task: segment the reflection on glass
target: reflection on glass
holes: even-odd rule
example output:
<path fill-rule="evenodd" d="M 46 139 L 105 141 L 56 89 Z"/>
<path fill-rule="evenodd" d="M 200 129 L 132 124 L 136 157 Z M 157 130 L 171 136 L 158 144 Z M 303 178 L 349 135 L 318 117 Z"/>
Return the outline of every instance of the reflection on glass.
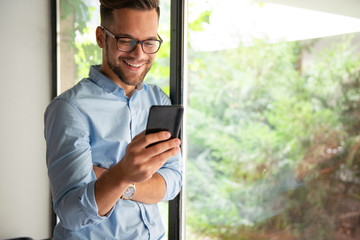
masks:
<path fill-rule="evenodd" d="M 360 239 L 360 178 L 359 174 L 360 118 L 360 19 L 271 4 L 260 4 L 253 1 L 226 1 L 204 0 L 200 1 L 189 1 L 188 98 L 188 153 L 187 168 L 186 239 L 239 239 L 243 240 L 274 239 L 288 240 L 297 239 L 305 240 Z"/>

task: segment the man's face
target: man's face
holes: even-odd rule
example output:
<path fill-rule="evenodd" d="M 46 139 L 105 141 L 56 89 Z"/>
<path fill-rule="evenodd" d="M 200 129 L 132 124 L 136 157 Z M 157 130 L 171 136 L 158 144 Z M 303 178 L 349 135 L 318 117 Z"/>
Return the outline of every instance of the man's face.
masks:
<path fill-rule="evenodd" d="M 112 79 L 121 86 L 125 88 L 134 87 L 143 81 L 144 77 L 150 69 L 157 54 L 147 54 L 142 51 L 141 44 L 137 45 L 136 49 L 128 53 L 119 51 L 117 48 L 115 39 L 111 37 L 107 36 L 106 39 L 104 51 L 104 60 L 113 73 L 109 73 Z M 151 10 L 137 10 L 126 8 L 121 9 L 116 9 L 113 11 L 114 19 L 113 23 L 105 27 L 116 36 L 133 38 L 139 41 L 151 39 L 157 39 L 158 19 L 158 15 L 155 9 Z"/>

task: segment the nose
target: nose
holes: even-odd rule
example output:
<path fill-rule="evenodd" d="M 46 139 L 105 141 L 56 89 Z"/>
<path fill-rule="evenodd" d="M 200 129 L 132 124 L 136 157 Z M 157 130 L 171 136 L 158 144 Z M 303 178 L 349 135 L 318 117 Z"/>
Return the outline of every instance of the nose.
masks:
<path fill-rule="evenodd" d="M 138 58 L 142 58 L 140 57 L 145 54 L 142 49 L 142 47 L 140 43 L 138 43 L 133 51 L 130 52 L 131 55 Z"/>

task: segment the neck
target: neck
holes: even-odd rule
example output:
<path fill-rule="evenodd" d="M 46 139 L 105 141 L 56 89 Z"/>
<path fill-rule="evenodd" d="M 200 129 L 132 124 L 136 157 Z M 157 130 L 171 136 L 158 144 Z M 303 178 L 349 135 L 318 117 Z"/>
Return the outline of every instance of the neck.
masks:
<path fill-rule="evenodd" d="M 103 64 L 102 64 L 99 70 L 100 72 L 110 79 L 116 84 L 124 90 L 127 97 L 131 97 L 134 90 L 135 90 L 136 86 L 133 86 L 125 84 L 108 66 L 109 65 Z"/>

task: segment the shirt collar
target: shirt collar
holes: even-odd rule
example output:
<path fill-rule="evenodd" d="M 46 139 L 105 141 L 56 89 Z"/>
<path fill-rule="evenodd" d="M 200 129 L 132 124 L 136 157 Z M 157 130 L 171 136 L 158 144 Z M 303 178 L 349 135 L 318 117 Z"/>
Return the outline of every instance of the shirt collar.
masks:
<path fill-rule="evenodd" d="M 101 66 L 102 65 L 94 65 L 90 67 L 89 76 L 90 80 L 91 80 L 96 84 L 105 90 L 110 93 L 114 93 L 115 91 L 119 91 L 119 88 L 123 93 L 125 96 L 125 91 L 110 79 L 103 74 L 99 71 Z M 131 95 L 132 95 L 136 94 L 134 93 L 143 89 L 147 90 L 147 84 L 143 82 L 142 82 L 138 85 L 137 85 L 134 91 Z"/>

